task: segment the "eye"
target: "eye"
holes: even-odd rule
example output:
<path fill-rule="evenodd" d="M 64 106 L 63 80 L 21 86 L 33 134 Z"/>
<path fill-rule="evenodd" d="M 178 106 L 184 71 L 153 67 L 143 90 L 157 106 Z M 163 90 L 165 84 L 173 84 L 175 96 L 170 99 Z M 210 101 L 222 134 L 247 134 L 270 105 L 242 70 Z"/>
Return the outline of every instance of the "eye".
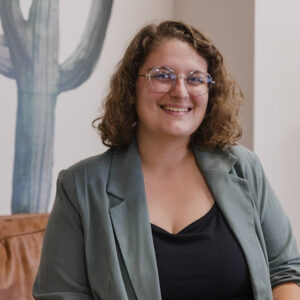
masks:
<path fill-rule="evenodd" d="M 174 77 L 174 74 L 173 74 L 169 72 L 158 71 L 151 75 L 151 78 L 155 80 L 165 82 L 172 81 Z"/>
<path fill-rule="evenodd" d="M 188 75 L 187 80 L 188 84 L 193 85 L 201 85 L 207 82 L 206 81 L 206 80 L 204 76 L 200 74 L 193 74 L 189 76 Z"/>
<path fill-rule="evenodd" d="M 195 85 L 199 85 L 204 83 L 204 79 L 202 77 L 194 76 L 189 76 L 187 79 L 188 84 Z"/>

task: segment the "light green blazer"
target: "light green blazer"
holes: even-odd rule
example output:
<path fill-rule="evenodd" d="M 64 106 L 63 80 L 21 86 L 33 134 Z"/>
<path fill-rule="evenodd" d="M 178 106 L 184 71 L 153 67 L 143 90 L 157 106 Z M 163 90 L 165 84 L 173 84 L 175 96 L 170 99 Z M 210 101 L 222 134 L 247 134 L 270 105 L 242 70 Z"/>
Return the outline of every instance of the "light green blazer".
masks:
<path fill-rule="evenodd" d="M 56 198 L 46 231 L 39 270 L 35 282 L 33 291 L 35 299 L 64 300 L 130 300 L 134 299 L 145 300 L 161 300 L 158 272 L 145 195 L 143 177 L 140 158 L 136 144 L 134 143 L 125 151 L 115 152 L 110 150 L 100 155 L 82 161 L 59 174 Z M 289 222 L 266 178 L 261 165 L 255 154 L 241 146 L 235 146 L 227 151 L 206 152 L 193 148 L 194 154 L 215 200 L 240 244 L 248 264 L 255 300 L 272 299 L 271 287 L 285 281 L 292 281 L 300 283 L 300 258 Z"/>

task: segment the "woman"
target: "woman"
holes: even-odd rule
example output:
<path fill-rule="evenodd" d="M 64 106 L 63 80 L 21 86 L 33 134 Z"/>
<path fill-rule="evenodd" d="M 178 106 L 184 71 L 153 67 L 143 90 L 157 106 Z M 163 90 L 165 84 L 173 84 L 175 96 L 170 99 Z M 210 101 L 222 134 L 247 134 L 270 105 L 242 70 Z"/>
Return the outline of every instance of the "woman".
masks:
<path fill-rule="evenodd" d="M 110 83 L 110 90 L 106 98 L 104 115 L 98 119 L 98 127 L 103 143 L 111 148 L 107 152 L 80 162 L 66 170 L 61 172 L 58 179 L 56 199 L 46 232 L 40 266 L 34 286 L 35 299 L 102 299 L 106 300 L 135 299 L 151 300 L 162 299 L 273 299 L 300 299 L 300 258 L 288 219 L 284 214 L 264 174 L 256 155 L 236 143 L 242 133 L 237 121 L 237 113 L 243 97 L 237 85 L 226 72 L 221 54 L 209 39 L 192 27 L 181 22 L 167 21 L 157 25 L 145 26 L 131 42 Z"/>

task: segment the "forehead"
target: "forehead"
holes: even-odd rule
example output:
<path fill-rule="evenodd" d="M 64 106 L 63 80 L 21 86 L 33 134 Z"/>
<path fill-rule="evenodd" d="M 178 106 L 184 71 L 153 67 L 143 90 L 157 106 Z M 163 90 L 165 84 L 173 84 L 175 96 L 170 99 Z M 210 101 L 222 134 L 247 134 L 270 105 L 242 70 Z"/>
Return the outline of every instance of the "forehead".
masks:
<path fill-rule="evenodd" d="M 167 66 L 172 68 L 176 72 L 181 72 L 186 73 L 194 70 L 198 70 L 206 72 L 208 67 L 206 59 L 203 57 L 189 44 L 180 40 L 174 39 L 165 41 L 160 45 L 153 49 L 147 57 L 145 61 L 140 70 L 145 71 L 156 66 Z"/>

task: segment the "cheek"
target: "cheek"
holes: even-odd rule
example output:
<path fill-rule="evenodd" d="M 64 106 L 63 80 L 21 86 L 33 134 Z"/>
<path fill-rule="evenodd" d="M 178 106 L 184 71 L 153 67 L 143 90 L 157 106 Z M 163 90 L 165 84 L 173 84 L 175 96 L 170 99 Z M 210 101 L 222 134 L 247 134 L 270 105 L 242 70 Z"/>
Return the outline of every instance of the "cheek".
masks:
<path fill-rule="evenodd" d="M 150 104 L 145 94 L 144 96 L 143 93 L 139 93 L 141 94 L 137 95 L 136 102 L 136 110 L 139 121 L 140 120 L 147 118 L 147 117 L 149 110 L 149 106 Z"/>
<path fill-rule="evenodd" d="M 145 95 L 143 92 L 144 91 L 139 85 L 136 89 L 136 109 L 138 116 L 139 116 L 144 107 L 146 102 Z"/>
<path fill-rule="evenodd" d="M 140 119 L 142 114 L 142 108 L 140 99 L 137 99 L 136 102 L 136 110 L 138 119 Z"/>
<path fill-rule="evenodd" d="M 195 99 L 195 103 L 197 106 L 198 110 L 200 110 L 202 112 L 206 112 L 206 110 L 208 102 L 208 95 L 203 95 L 205 96 L 200 96 Z"/>
<path fill-rule="evenodd" d="M 198 99 L 197 104 L 197 113 L 195 115 L 197 122 L 196 120 L 197 125 L 195 129 L 197 129 L 202 123 L 206 115 L 208 102 L 208 97 L 206 96 L 204 97 L 202 96 Z"/>
<path fill-rule="evenodd" d="M 204 99 L 203 98 L 202 104 L 205 111 L 204 113 L 206 114 L 207 107 L 208 103 L 208 98 Z"/>

